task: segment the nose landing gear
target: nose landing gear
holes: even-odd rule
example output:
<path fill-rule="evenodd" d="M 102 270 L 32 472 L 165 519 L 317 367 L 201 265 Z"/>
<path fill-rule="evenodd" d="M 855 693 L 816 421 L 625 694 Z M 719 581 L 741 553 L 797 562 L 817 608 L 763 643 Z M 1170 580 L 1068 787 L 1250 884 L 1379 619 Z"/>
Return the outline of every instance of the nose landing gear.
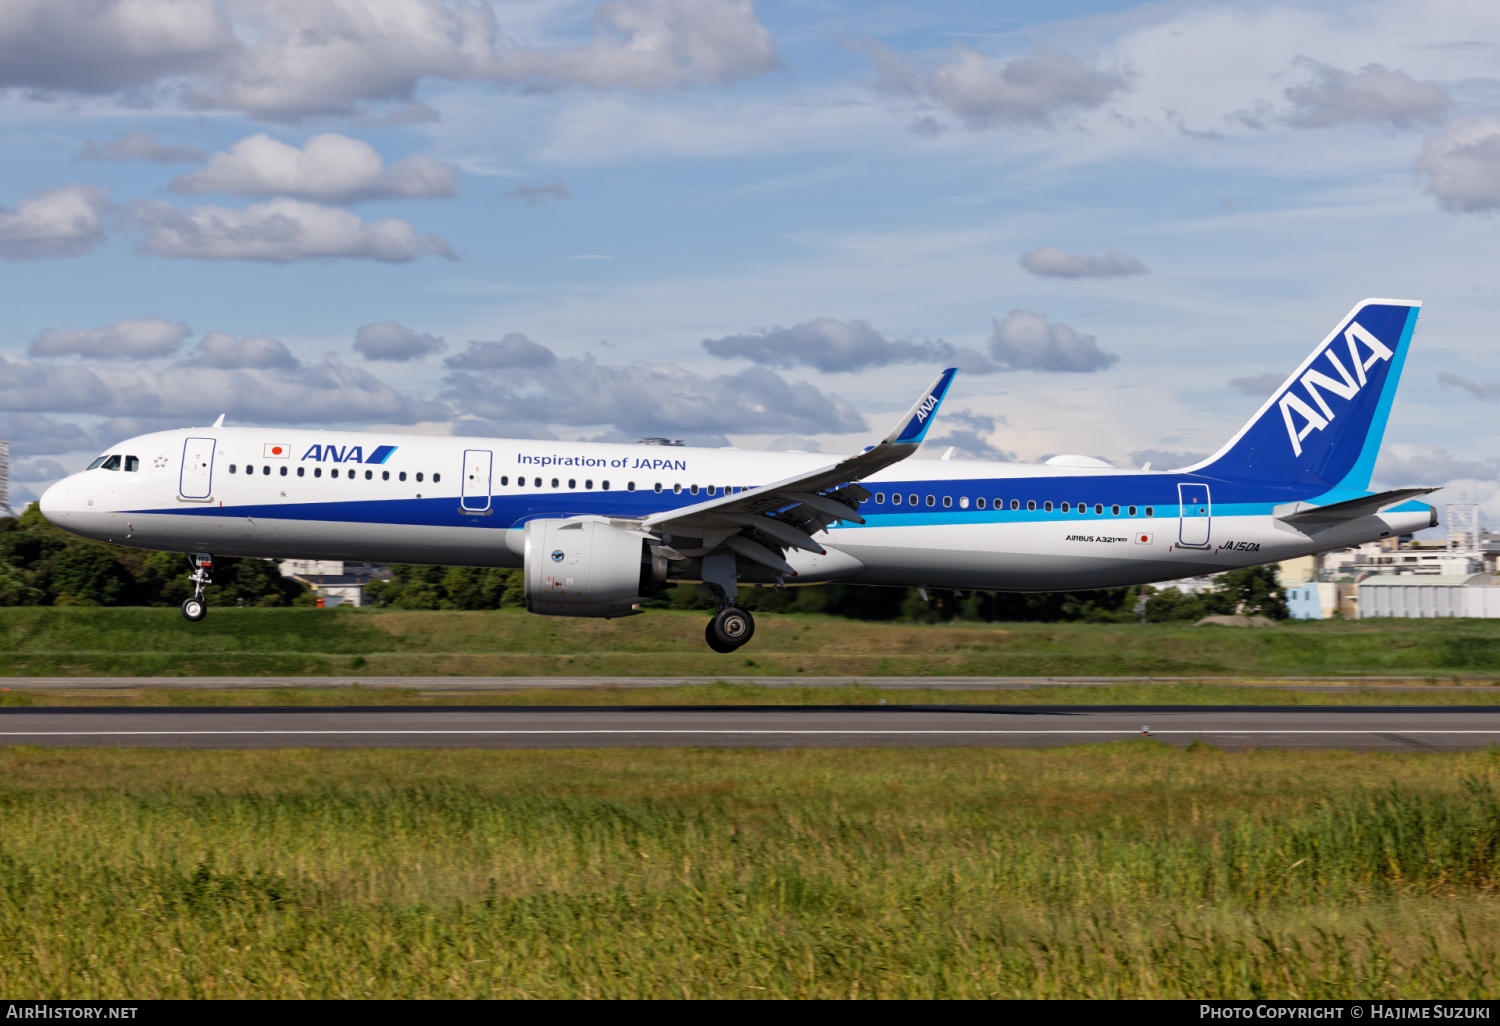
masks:
<path fill-rule="evenodd" d="M 189 622 L 200 622 L 206 615 L 206 602 L 203 589 L 211 584 L 212 556 L 208 553 L 195 553 L 188 556 L 190 564 L 194 566 L 194 570 L 189 579 L 195 584 L 195 595 L 183 601 L 181 608 L 182 614 Z"/>
<path fill-rule="evenodd" d="M 733 605 L 723 607 L 705 627 L 705 639 L 710 648 L 717 652 L 726 654 L 734 651 L 748 642 L 753 635 L 755 627 L 751 614 L 745 610 Z"/>

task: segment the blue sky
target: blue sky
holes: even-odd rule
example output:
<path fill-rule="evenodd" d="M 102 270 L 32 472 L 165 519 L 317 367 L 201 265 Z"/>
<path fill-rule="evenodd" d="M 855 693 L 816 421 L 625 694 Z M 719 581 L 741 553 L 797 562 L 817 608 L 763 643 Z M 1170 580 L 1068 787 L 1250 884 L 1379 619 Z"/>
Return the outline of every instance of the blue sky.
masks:
<path fill-rule="evenodd" d="M 935 434 L 968 455 L 1033 460 L 1068 451 L 1159 467 L 1216 449 L 1357 300 L 1373 295 L 1426 303 L 1376 479 L 1383 485 L 1452 483 L 1500 519 L 1496 256 L 1500 182 L 1500 8 L 1477 3 L 867 3 L 718 0 L 487 3 L 482 0 L 13 0 L 0 15 L 0 429 L 13 443 L 13 497 L 24 500 L 117 439 L 141 429 L 201 424 L 226 411 L 232 422 L 608 439 L 663 435 L 709 444 L 848 452 L 868 442 L 950 360 L 965 368 Z"/>

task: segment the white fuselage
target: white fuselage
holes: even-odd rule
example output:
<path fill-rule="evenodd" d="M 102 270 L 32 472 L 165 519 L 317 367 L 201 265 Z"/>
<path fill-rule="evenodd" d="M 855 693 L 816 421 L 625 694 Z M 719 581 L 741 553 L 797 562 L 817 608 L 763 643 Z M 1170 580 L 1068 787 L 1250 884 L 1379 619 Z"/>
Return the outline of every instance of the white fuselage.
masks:
<path fill-rule="evenodd" d="M 110 449 L 123 468 L 85 470 L 51 486 L 40 503 L 50 521 L 78 535 L 135 547 L 225 556 L 310 558 L 503 567 L 521 567 L 521 530 L 529 519 L 590 515 L 634 519 L 702 501 L 726 488 L 749 489 L 833 463 L 828 455 L 680 447 L 221 427 L 140 435 Z M 1417 502 L 1329 527 L 1299 529 L 1272 516 L 1274 504 L 1308 496 L 1261 493 L 1246 485 L 1188 474 L 910 458 L 862 482 L 872 495 L 858 510 L 867 523 L 835 526 L 816 536 L 830 554 L 786 553 L 803 584 L 836 579 L 861 584 L 1018 591 L 1069 591 L 1160 581 L 1270 562 L 1429 527 L 1432 508 Z"/>

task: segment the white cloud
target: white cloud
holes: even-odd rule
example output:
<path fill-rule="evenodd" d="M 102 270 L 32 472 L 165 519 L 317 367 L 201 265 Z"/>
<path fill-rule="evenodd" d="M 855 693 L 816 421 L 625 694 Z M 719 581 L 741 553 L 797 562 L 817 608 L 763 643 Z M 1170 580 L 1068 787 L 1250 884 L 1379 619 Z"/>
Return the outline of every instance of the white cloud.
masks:
<path fill-rule="evenodd" d="M 136 201 L 135 218 L 143 233 L 138 246 L 144 252 L 171 259 L 228 260 L 252 260 L 283 263 L 306 260 L 365 259 L 387 262 L 408 262 L 426 254 L 458 259 L 447 243 L 435 234 L 422 236 L 406 221 L 389 217 L 368 223 L 351 212 L 296 200 L 279 198 L 242 209 L 206 206 L 184 211 L 160 201 Z"/>
<path fill-rule="evenodd" d="M 212 331 L 204 335 L 191 355 L 192 361 L 182 365 L 190 367 L 205 367 L 229 370 L 252 369 L 299 369 L 301 365 L 280 341 L 268 336 L 250 336 L 238 339 L 226 332 Z"/>
<path fill-rule="evenodd" d="M 80 426 L 32 412 L 0 412 L 0 436 L 10 443 L 12 456 L 65 453 L 95 447 L 94 437 Z"/>
<path fill-rule="evenodd" d="M 923 70 L 910 65 L 902 57 L 877 43 L 868 47 L 880 73 L 880 86 L 887 91 L 924 98 L 941 105 L 973 130 L 1008 124 L 1048 124 L 1060 113 L 1097 108 L 1130 86 L 1132 76 L 1125 70 L 1096 68 L 1063 51 L 1050 50 L 1001 61 L 962 45 L 948 59 Z"/>
<path fill-rule="evenodd" d="M 239 343 L 230 338 L 221 348 L 202 351 L 203 359 L 177 362 L 158 372 L 140 365 L 69 363 L 42 363 L 0 354 L 0 407 L 11 412 L 8 417 L 40 413 L 78 413 L 120 418 L 145 418 L 150 422 L 205 423 L 222 413 L 243 421 L 269 423 L 411 422 L 448 416 L 444 408 L 409 398 L 367 372 L 330 359 L 317 364 L 229 369 L 212 365 L 216 360 L 232 364 L 237 346 L 242 364 L 275 359 L 274 347 L 262 347 L 257 358 L 255 339 Z M 52 448 L 31 449 L 36 452 L 68 451 L 56 445 L 80 446 L 60 438 Z"/>
<path fill-rule="evenodd" d="M 250 196 L 283 195 L 326 202 L 343 203 L 374 199 L 451 197 L 457 194 L 456 169 L 421 155 L 413 155 L 386 167 L 380 154 L 369 143 L 334 133 L 314 135 L 300 149 L 261 132 L 233 143 L 228 152 L 213 153 L 205 168 L 177 177 L 170 187 L 182 193 L 225 193 Z"/>
<path fill-rule="evenodd" d="M 1457 118 L 1446 128 L 1427 137 L 1417 162 L 1417 171 L 1425 180 L 1426 191 L 1437 198 L 1444 207 L 1455 212 L 1485 212 L 1500 207 L 1500 120 L 1490 116 L 1480 116 L 1472 119 Z"/>
<path fill-rule="evenodd" d="M 39 191 L 30 198 L 21 201 L 15 209 L 0 205 L 0 256 L 12 261 L 79 256 L 104 242 L 104 220 L 111 207 L 107 191 L 89 185 L 71 184 L 61 187 Z"/>
<path fill-rule="evenodd" d="M 21 460 L 9 466 L 9 480 L 14 481 L 32 482 L 57 480 L 67 475 L 66 469 L 54 460 L 42 459 Z"/>
<path fill-rule="evenodd" d="M 758 332 L 703 340 L 702 347 L 715 357 L 745 359 L 762 365 L 785 368 L 802 365 L 828 372 L 853 372 L 897 363 L 934 362 L 952 359 L 954 348 L 939 340 L 917 342 L 891 339 L 861 320 L 841 321 L 829 318 L 819 318 L 787 328 L 778 327 Z"/>
<path fill-rule="evenodd" d="M 137 359 L 163 356 L 174 352 L 191 333 L 189 326 L 182 322 L 174 322 L 155 317 L 137 319 L 124 319 L 101 328 L 80 330 L 66 329 L 48 329 L 41 332 L 33 339 L 28 351 L 32 356 L 52 356 L 75 355 L 98 358 Z"/>
<path fill-rule="evenodd" d="M 151 83 L 165 76 L 203 70 L 237 46 L 231 28 L 215 0 L 8 0 L 0 6 L 0 86 L 99 93 Z"/>
<path fill-rule="evenodd" d="M 699 83 L 719 83 L 754 76 L 780 65 L 774 40 L 758 19 L 752 0 L 611 0 L 595 9 L 596 37 L 584 47 L 548 49 L 513 48 L 500 53 L 496 78 L 541 86 L 581 86 L 604 90 L 622 88 L 642 92 L 654 92 Z"/>
<path fill-rule="evenodd" d="M 752 367 L 736 374 L 708 378 L 671 363 L 602 364 L 591 358 L 555 358 L 548 349 L 520 335 L 510 335 L 501 343 L 473 343 L 469 352 L 449 359 L 450 366 L 486 366 L 488 371 L 457 370 L 448 376 L 443 398 L 464 414 L 505 424 L 611 425 L 627 437 L 667 436 L 723 446 L 728 433 L 840 434 L 865 429 L 864 419 L 844 400 L 807 384 L 789 382 L 766 368 Z M 486 362 L 489 353 L 500 357 L 496 362 Z M 511 360 L 522 355 L 523 364 Z"/>
<path fill-rule="evenodd" d="M 490 81 L 546 88 L 572 86 L 652 92 L 694 84 L 726 82 L 760 73 L 778 65 L 774 41 L 757 17 L 751 0 L 611 0 L 594 9 L 594 38 L 581 45 L 548 47 L 500 46 L 501 34 L 493 7 L 482 0 L 9 0 L 0 7 L 0 86 L 99 93 L 131 88 L 142 103 L 180 89 L 192 106 L 236 110 L 272 120 L 295 120 L 314 115 L 353 115 L 370 103 L 395 102 L 398 120 L 431 115 L 414 97 L 422 79 Z M 528 11 L 506 13 L 524 20 Z"/>
<path fill-rule="evenodd" d="M 357 329 L 354 347 L 366 360 L 401 362 L 414 360 L 442 350 L 447 346 L 443 338 L 426 333 L 418 333 L 396 322 L 392 321 L 364 325 Z"/>
<path fill-rule="evenodd" d="M 448 367 L 461 370 L 492 370 L 530 368 L 547 368 L 555 365 L 557 359 L 550 349 L 537 343 L 520 333 L 509 333 L 499 341 L 471 341 L 467 350 L 443 361 Z"/>
<path fill-rule="evenodd" d="M 522 184 L 511 190 L 506 191 L 503 196 L 522 200 L 529 206 L 538 206 L 548 200 L 563 200 L 570 199 L 571 195 L 565 182 L 561 178 L 554 181 L 533 186 Z"/>
<path fill-rule="evenodd" d="M 1137 258 L 1131 255 L 1107 250 L 1100 256 L 1070 253 L 1054 247 L 1043 247 L 1026 252 L 1018 262 L 1022 268 L 1037 276 L 1066 278 L 1107 277 L 1123 277 L 1148 273 L 1148 268 Z"/>
<path fill-rule="evenodd" d="M 135 130 L 100 144 L 92 139 L 87 140 L 77 159 L 88 161 L 140 161 L 158 163 L 195 163 L 204 160 L 204 153 L 195 147 L 175 146 L 165 144 L 143 130 Z"/>
<path fill-rule="evenodd" d="M 1433 445 L 1395 442 L 1383 445 L 1374 472 L 1375 479 L 1389 487 L 1432 485 L 1458 480 L 1474 480 L 1493 481 L 1500 476 L 1500 462 L 1493 458 L 1469 460 L 1454 457 L 1449 450 Z"/>
<path fill-rule="evenodd" d="M 1354 74 L 1302 57 L 1295 62 L 1313 73 L 1310 82 L 1288 88 L 1285 93 L 1295 109 L 1286 121 L 1296 128 L 1321 128 L 1354 122 L 1364 122 L 1396 128 L 1407 128 L 1426 123 L 1439 123 L 1453 104 L 1445 90 L 1435 84 L 1417 81 L 1402 71 L 1389 69 L 1378 63 L 1368 64 Z"/>
<path fill-rule="evenodd" d="M 1011 310 L 1003 321 L 995 319 L 990 344 L 991 355 L 1004 369 L 1084 373 L 1102 370 L 1118 362 L 1118 355 L 1101 351 L 1094 336 L 1080 334 L 1064 323 L 1048 320 L 1044 314 L 1022 309 Z"/>
<path fill-rule="evenodd" d="M 1285 382 L 1287 375 L 1283 373 L 1270 372 L 1257 375 L 1233 378 L 1229 383 L 1230 389 L 1241 394 L 1256 397 L 1263 397 L 1271 395 L 1279 386 Z"/>

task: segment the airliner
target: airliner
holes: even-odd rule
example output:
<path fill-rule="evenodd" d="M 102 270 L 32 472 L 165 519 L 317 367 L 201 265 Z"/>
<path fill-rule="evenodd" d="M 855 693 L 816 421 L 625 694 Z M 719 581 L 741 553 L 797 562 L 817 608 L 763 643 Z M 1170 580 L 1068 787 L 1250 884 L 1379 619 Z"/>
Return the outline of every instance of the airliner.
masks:
<path fill-rule="evenodd" d="M 75 534 L 116 544 L 186 553 L 196 593 L 181 606 L 188 621 L 202 621 L 215 557 L 314 558 L 523 569 L 526 609 L 545 616 L 626 617 L 672 582 L 694 582 L 718 604 L 704 637 L 714 651 L 731 652 L 753 636 L 754 620 L 737 602 L 739 587 L 823 583 L 1020 592 L 1069 591 L 1159 582 L 1277 561 L 1436 526 L 1436 509 L 1418 500 L 1431 486 L 1370 492 L 1372 471 L 1420 308 L 1417 301 L 1369 299 L 1358 304 L 1218 453 L 1177 470 L 1123 469 L 1084 456 L 1059 456 L 1039 465 L 909 458 L 927 437 L 956 372 L 946 369 L 883 440 L 835 463 L 825 455 L 644 444 L 615 444 L 225 426 L 156 432 L 127 439 L 44 492 L 39 508 L 52 523 Z"/>

